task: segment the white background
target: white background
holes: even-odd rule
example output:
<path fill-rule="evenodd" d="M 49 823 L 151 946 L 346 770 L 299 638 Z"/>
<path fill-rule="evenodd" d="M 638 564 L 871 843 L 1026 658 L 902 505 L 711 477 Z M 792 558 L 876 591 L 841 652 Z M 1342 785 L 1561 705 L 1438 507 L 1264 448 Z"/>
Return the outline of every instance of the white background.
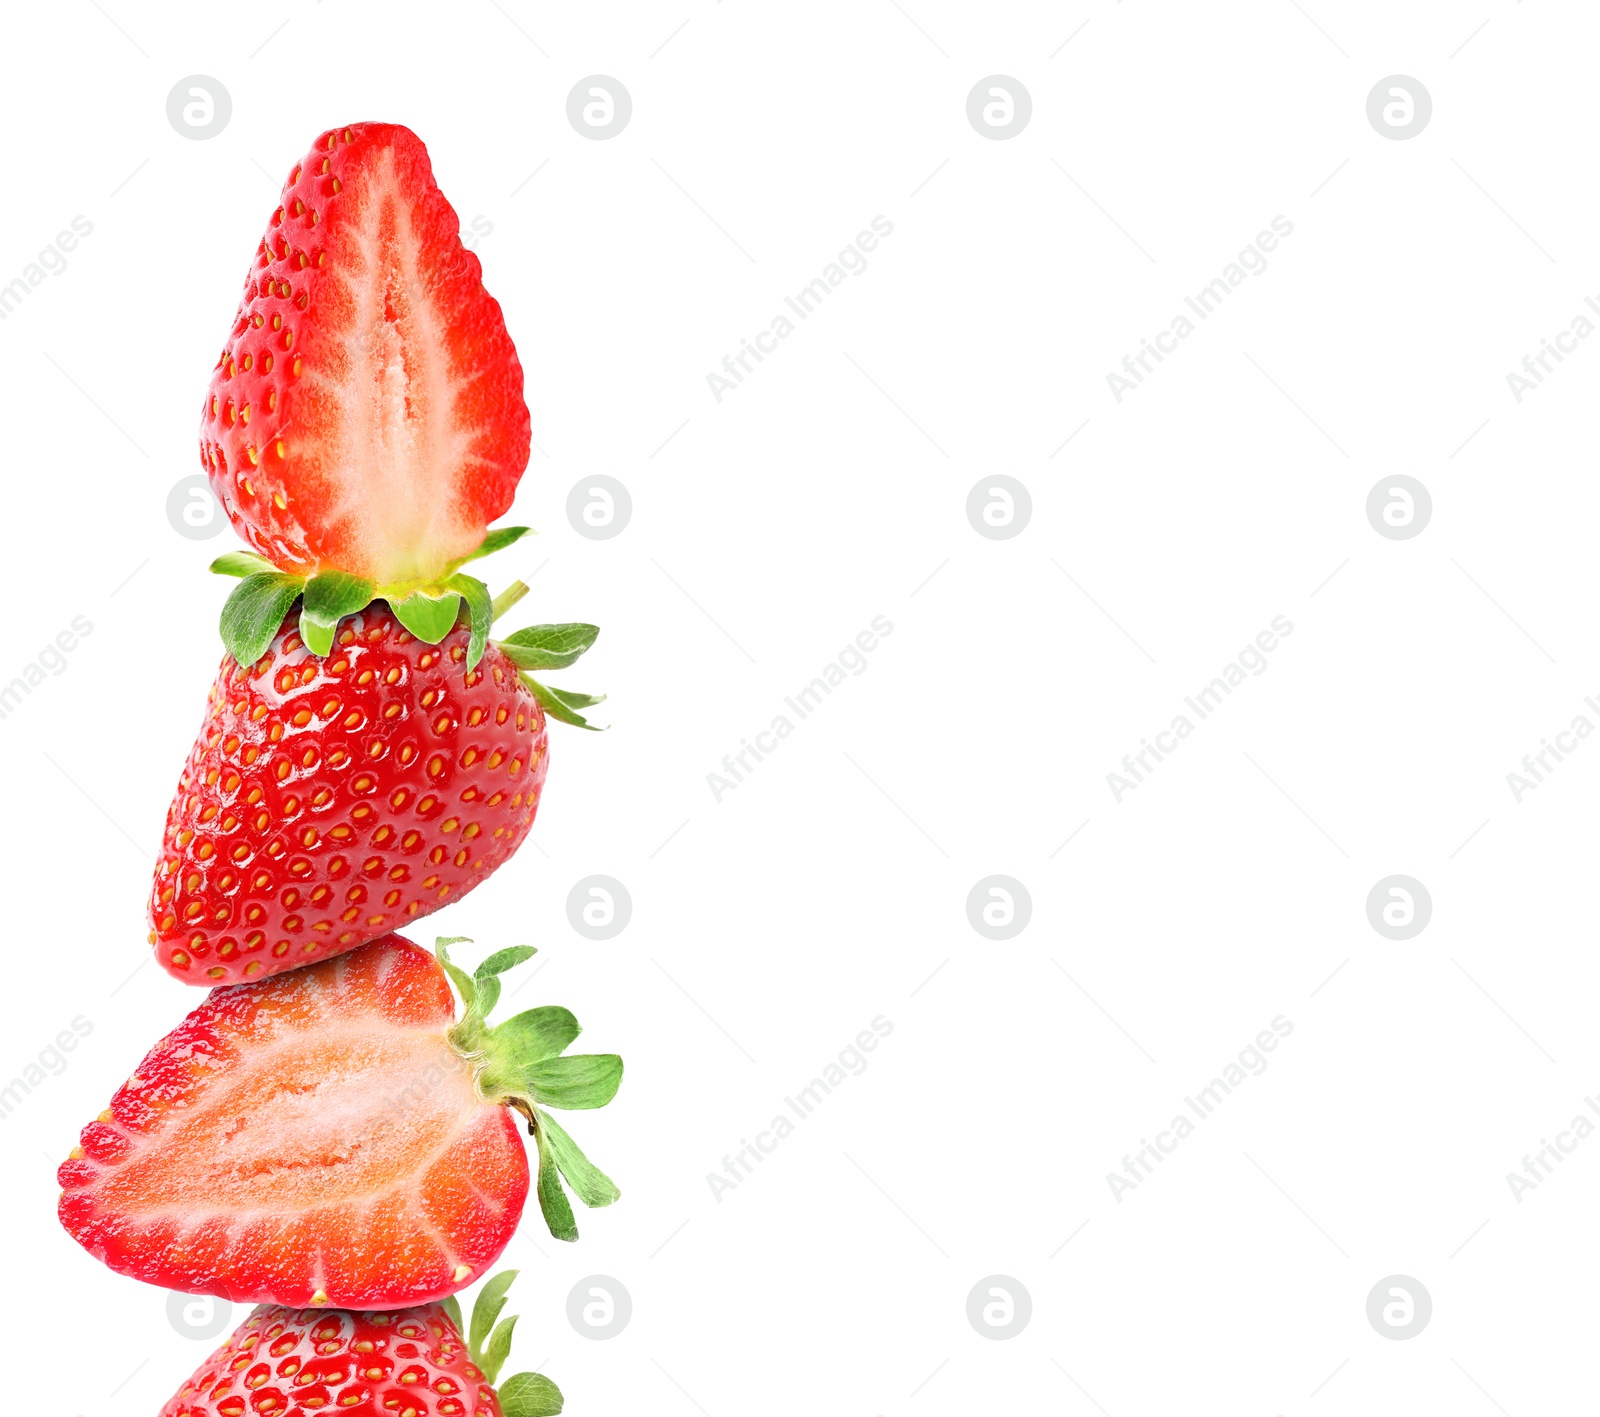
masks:
<path fill-rule="evenodd" d="M 145 1051 L 199 999 L 145 961 L 143 901 L 164 812 L 220 654 L 214 621 L 228 587 L 203 568 L 234 539 L 184 540 L 166 520 L 168 489 L 192 472 L 205 382 L 281 180 L 324 127 L 365 118 L 413 126 L 476 245 L 525 367 L 537 447 L 511 517 L 541 531 L 489 565 L 534 584 L 518 620 L 595 620 L 599 646 L 559 682 L 610 693 L 603 736 L 552 726 L 552 770 L 533 837 L 511 866 L 421 930 L 539 946 L 538 974 L 516 1003 L 562 1002 L 629 1065 L 617 1102 L 571 1129 L 624 1192 L 570 1247 L 548 1239 L 533 1208 L 505 1258 L 522 1269 L 517 1367 L 543 1365 L 577 1414 L 672 1413 L 1534 1413 L 1592 1405 L 1598 1138 L 1517 1202 L 1505 1178 L 1600 1092 L 1593 869 L 1600 744 L 1590 739 L 1518 804 L 1505 776 L 1597 696 L 1593 340 L 1518 404 L 1505 378 L 1600 293 L 1594 166 L 1600 14 L 1578 3 L 1226 3 L 618 5 L 70 2 L 6 16 L 4 284 L 80 213 L 94 231 L 0 326 L 10 606 L 0 637 L 0 681 L 82 614 L 94 632 L 0 727 L 6 798 L 7 1078 L 80 1014 L 93 1034 L 2 1123 L 9 1254 L 0 1323 L 19 1340 L 9 1411 L 151 1414 L 213 1346 L 173 1332 L 162 1295 L 104 1271 L 56 1226 L 54 1168 Z M 1294 234 L 1140 389 L 1116 403 L 1105 378 L 1280 213 Z M 1254 677 L 1119 804 L 1105 777 L 1279 614 L 1295 626 Z M 706 778 L 878 614 L 895 627 L 854 676 L 720 804 Z M 1139 1189 L 1116 1199 L 1105 1178 L 1279 1014 L 1294 1033 Z M 894 235 L 720 405 L 705 379 L 880 213 Z M 706 1178 L 878 1014 L 894 1032 L 740 1187 L 716 1200 Z M 600 472 L 631 489 L 632 522 L 609 542 L 581 538 L 565 517 L 569 489 Z M 1368 489 L 1401 472 L 1429 487 L 1433 520 L 1414 540 L 1386 540 L 1366 520 Z M 969 488 L 1001 472 L 1027 485 L 1033 518 L 1014 540 L 983 539 L 965 518 Z M 996 943 L 968 925 L 967 892 L 994 872 L 1023 881 L 1034 905 L 1026 931 Z M 1389 74 L 1415 75 L 1434 102 L 1425 132 L 1392 142 L 1367 122 L 1368 90 Z M 588 141 L 566 119 L 568 90 L 595 73 L 627 86 L 634 116 L 614 140 Z M 167 92 L 192 73 L 220 80 L 234 108 L 220 136 L 190 142 L 167 123 Z M 571 929 L 566 894 L 592 872 L 627 884 L 632 923 L 606 944 Z M 968 90 L 997 73 L 1028 88 L 1033 119 L 1016 138 L 989 141 L 966 118 Z M 1426 883 L 1432 922 L 1400 943 L 1368 925 L 1367 892 L 1394 872 Z M 565 1296 L 594 1273 L 627 1287 L 632 1324 L 606 1343 L 573 1331 Z M 998 1273 L 1032 1295 L 1026 1331 L 992 1342 L 967 1322 L 968 1290 Z M 1432 1294 L 1429 1327 L 1395 1342 L 1367 1322 L 1368 1290 L 1398 1273 Z"/>

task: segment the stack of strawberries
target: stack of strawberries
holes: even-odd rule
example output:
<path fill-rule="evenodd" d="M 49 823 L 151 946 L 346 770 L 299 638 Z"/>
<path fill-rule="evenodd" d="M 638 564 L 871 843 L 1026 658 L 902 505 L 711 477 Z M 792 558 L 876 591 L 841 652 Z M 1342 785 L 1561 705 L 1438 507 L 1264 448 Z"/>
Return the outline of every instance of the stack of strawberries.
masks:
<path fill-rule="evenodd" d="M 593 625 L 540 625 L 491 639 L 491 627 L 528 588 L 519 582 L 498 596 L 461 568 L 523 536 L 526 527 L 488 528 L 510 506 L 531 446 L 521 364 L 419 139 L 403 126 L 364 122 L 324 133 L 291 174 L 256 255 L 203 407 L 200 457 L 223 508 L 252 551 L 222 555 L 212 569 L 241 579 L 221 615 L 226 654 L 170 809 L 150 900 L 151 945 L 169 975 L 212 992 L 145 1057 L 59 1170 L 61 1224 L 114 1271 L 158 1286 L 261 1306 L 162 1409 L 163 1417 L 308 1417 L 325 1409 L 356 1417 L 532 1417 L 561 1411 L 561 1394 L 541 1374 L 521 1373 L 495 1387 L 516 1319 L 499 1319 L 513 1272 L 487 1279 L 465 1338 L 456 1292 L 483 1279 L 514 1233 L 531 1186 L 516 1113 L 536 1142 L 538 1203 L 554 1236 L 577 1238 L 565 1184 L 588 1206 L 608 1205 L 619 1193 L 546 1110 L 604 1106 L 623 1074 L 617 1055 L 567 1055 L 581 1029 L 566 1008 L 539 1006 L 490 1025 L 505 974 L 535 953 L 528 945 L 498 950 L 467 974 L 440 939 L 431 953 L 394 932 L 480 885 L 519 848 L 534 820 L 548 766 L 547 718 L 581 726 L 594 697 L 550 688 L 529 673 L 569 667 L 596 639 Z"/>

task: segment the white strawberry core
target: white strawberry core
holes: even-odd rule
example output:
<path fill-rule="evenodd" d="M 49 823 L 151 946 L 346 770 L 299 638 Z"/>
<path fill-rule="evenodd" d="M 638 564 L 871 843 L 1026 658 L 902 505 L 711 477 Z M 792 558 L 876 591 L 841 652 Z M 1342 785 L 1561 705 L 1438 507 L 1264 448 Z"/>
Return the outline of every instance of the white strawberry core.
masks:
<path fill-rule="evenodd" d="M 274 1046 L 242 1052 L 218 1085 L 204 1092 L 191 1113 L 165 1128 L 146 1159 L 137 1155 L 105 1177 L 103 1196 L 114 1208 L 131 1214 L 218 1212 L 234 1216 L 263 1211 L 279 1214 L 373 1196 L 421 1178 L 476 1119 L 482 1104 L 475 1093 L 471 1069 L 438 1032 L 398 1030 L 375 1036 L 368 1028 L 289 1036 Z"/>
<path fill-rule="evenodd" d="M 468 554 L 481 537 L 481 529 L 465 524 L 455 498 L 461 470 L 476 461 L 469 434 L 455 426 L 455 387 L 442 320 L 416 261 L 422 244 L 411 223 L 411 210 L 394 172 L 392 155 L 386 153 L 368 180 L 368 198 L 341 241 L 334 277 L 342 279 L 352 318 L 342 338 L 347 364 L 329 391 L 342 416 L 329 444 L 330 515 L 347 523 L 370 571 L 389 584 L 436 576 L 448 560 Z"/>

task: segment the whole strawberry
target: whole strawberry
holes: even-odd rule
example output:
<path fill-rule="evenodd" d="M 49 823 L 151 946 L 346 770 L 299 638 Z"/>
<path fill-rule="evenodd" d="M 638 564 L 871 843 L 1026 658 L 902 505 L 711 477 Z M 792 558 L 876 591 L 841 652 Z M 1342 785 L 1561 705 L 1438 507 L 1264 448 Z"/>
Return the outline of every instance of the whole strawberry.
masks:
<path fill-rule="evenodd" d="M 539 1373 L 519 1373 L 494 1386 L 508 1355 L 516 1318 L 497 1320 L 517 1271 L 505 1271 L 488 1281 L 478 1295 L 468 1339 L 462 1338 L 460 1310 L 454 1299 L 395 1311 L 307 1310 L 260 1305 L 163 1407 L 158 1417 L 321 1417 L 326 1412 L 349 1413 L 353 1417 L 552 1417 L 562 1411 L 563 1399 L 557 1386 Z"/>
<path fill-rule="evenodd" d="M 615 1054 L 566 1054 L 582 1029 L 568 1009 L 540 1005 L 490 1026 L 503 975 L 535 953 L 528 945 L 496 951 L 469 975 L 449 961 L 450 940 L 438 941 L 435 955 L 396 935 L 330 960 L 254 983 L 218 988 L 149 1052 L 59 1169 L 58 1218 L 71 1237 L 115 1272 L 168 1289 L 298 1307 L 385 1308 L 442 1300 L 485 1274 L 512 1239 L 528 1196 L 531 1170 L 517 1124 L 520 1116 L 537 1144 L 537 1198 L 552 1235 L 571 1242 L 578 1234 L 562 1178 L 588 1206 L 610 1205 L 620 1194 L 547 1110 L 604 1107 L 620 1085 L 624 1064 Z M 465 1007 L 457 1020 L 452 982 Z"/>
<path fill-rule="evenodd" d="M 574 659 L 597 632 L 586 626 L 539 627 L 505 644 L 488 644 L 474 666 L 469 629 L 454 628 L 436 645 L 418 640 L 380 601 L 341 621 L 326 656 L 314 653 L 295 617 L 282 621 L 266 647 L 246 666 L 227 656 L 209 695 L 207 713 L 169 809 L 150 897 L 151 938 L 162 966 L 177 978 L 204 985 L 252 980 L 341 952 L 420 918 L 471 891 L 515 852 L 532 826 L 548 765 L 546 713 L 516 661 Z"/>

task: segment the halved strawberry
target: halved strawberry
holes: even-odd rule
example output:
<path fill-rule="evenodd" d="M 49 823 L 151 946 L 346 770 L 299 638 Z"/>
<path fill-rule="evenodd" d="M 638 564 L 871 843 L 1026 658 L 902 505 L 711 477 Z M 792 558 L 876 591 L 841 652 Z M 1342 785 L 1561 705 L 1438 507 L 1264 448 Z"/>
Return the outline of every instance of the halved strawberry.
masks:
<path fill-rule="evenodd" d="M 461 1309 L 454 1299 L 395 1311 L 358 1312 L 261 1305 L 199 1369 L 161 1410 L 160 1417 L 319 1417 L 324 1409 L 365 1417 L 380 1413 L 408 1417 L 555 1417 L 564 1407 L 559 1388 L 541 1373 L 518 1373 L 495 1386 L 508 1355 L 516 1317 L 497 1320 L 517 1271 L 505 1271 L 488 1280 L 476 1299 L 469 1338 L 463 1342 Z"/>
<path fill-rule="evenodd" d="M 583 725 L 576 708 L 598 700 L 552 690 L 525 674 L 526 667 L 566 667 L 591 645 L 598 631 L 588 624 L 532 627 L 485 646 L 463 622 L 434 646 L 417 639 L 380 600 L 326 629 L 325 658 L 308 645 L 305 615 L 273 618 L 244 668 L 230 654 L 221 664 L 202 725 L 169 808 L 149 900 L 150 941 L 163 968 L 180 980 L 205 986 L 256 979 L 346 951 L 431 913 L 482 883 L 517 850 L 531 829 L 548 767 L 547 715 Z"/>
<path fill-rule="evenodd" d="M 396 935 L 338 958 L 253 984 L 219 987 L 146 1057 L 60 1168 L 59 1218 L 70 1234 L 113 1270 L 166 1288 L 297 1307 L 388 1308 L 440 1299 L 485 1273 L 512 1236 L 526 1200 L 530 1172 L 511 1109 L 521 1112 L 538 1143 L 540 1208 L 558 1239 L 578 1234 L 558 1173 L 588 1205 L 608 1205 L 619 1193 L 543 1109 L 601 1107 L 615 1094 L 623 1068 L 616 1055 L 560 1056 L 581 1030 L 570 1012 L 557 1007 L 532 1008 L 491 1029 L 485 1020 L 501 993 L 499 975 L 535 953 L 526 945 L 498 951 L 469 976 L 449 962 L 444 940 L 435 956 Z M 452 979 L 467 1008 L 455 1022 Z"/>
<path fill-rule="evenodd" d="M 479 259 L 460 244 L 458 216 L 436 186 L 427 152 L 419 137 L 401 125 L 363 122 L 327 131 L 293 169 L 248 273 L 241 303 L 205 396 L 199 452 L 217 495 L 239 534 L 275 567 L 307 576 L 332 570 L 364 578 L 386 594 L 440 580 L 482 543 L 489 523 L 508 509 L 530 453 L 530 419 L 523 397 L 523 373 L 497 303 L 483 287 Z"/>

